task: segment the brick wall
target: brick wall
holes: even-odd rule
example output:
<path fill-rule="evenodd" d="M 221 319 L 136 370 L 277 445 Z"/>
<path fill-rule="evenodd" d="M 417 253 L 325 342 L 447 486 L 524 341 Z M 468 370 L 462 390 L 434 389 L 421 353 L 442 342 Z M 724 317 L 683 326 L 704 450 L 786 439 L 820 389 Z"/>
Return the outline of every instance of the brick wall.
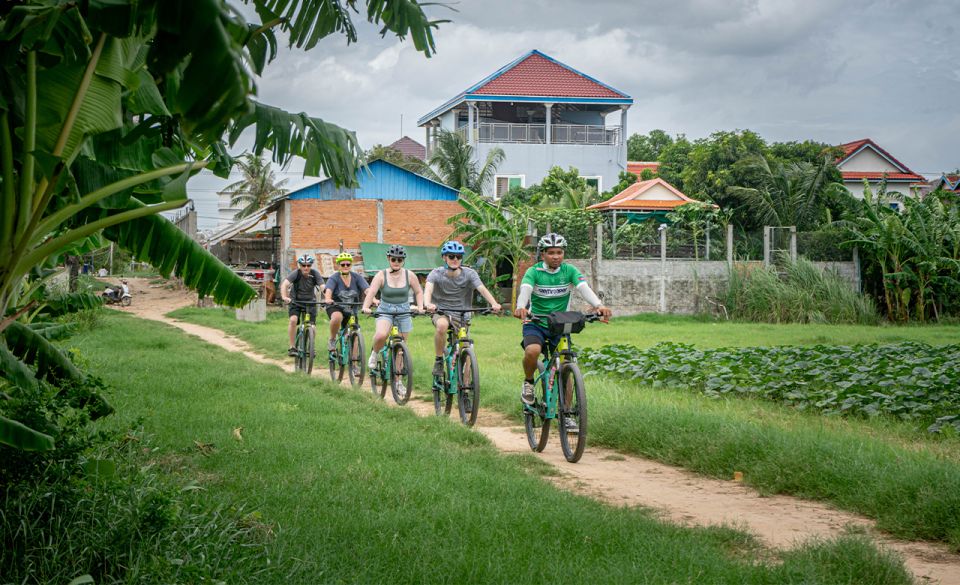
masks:
<path fill-rule="evenodd" d="M 351 250 L 358 249 L 360 241 L 377 241 L 377 201 L 357 200 L 325 201 L 313 199 L 292 200 L 290 247 L 298 249 L 338 249 L 340 240 L 343 240 L 345 249 Z"/>
<path fill-rule="evenodd" d="M 292 207 L 289 247 L 297 249 L 338 249 L 341 238 L 346 250 L 357 250 L 361 242 L 377 242 L 377 202 L 373 200 L 355 200 L 327 201 L 305 199 L 291 201 Z M 447 218 L 463 210 L 456 201 L 403 201 L 385 200 L 383 204 L 383 243 L 423 246 L 439 246 L 447 237 L 453 228 L 446 223 Z"/>
<path fill-rule="evenodd" d="M 386 200 L 384 204 L 384 243 L 423 246 L 439 246 L 447 239 L 453 228 L 446 222 L 448 218 L 464 210 L 456 201 L 406 201 Z"/>

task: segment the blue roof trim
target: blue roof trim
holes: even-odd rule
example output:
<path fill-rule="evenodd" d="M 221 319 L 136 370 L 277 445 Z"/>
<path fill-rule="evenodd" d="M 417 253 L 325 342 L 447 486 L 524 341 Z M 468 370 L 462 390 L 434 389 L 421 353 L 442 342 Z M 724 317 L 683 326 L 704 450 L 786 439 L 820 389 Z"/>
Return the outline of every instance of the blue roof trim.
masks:
<path fill-rule="evenodd" d="M 537 102 L 566 103 L 597 104 L 633 104 L 632 98 L 586 98 L 565 97 L 543 96 L 522 96 L 500 95 L 478 94 L 466 94 L 463 99 L 469 99 L 486 101 Z"/>
<path fill-rule="evenodd" d="M 534 49 L 504 66 L 419 119 L 417 123 L 418 127 L 437 116 L 443 113 L 467 99 L 483 99 L 487 101 L 542 101 L 548 99 L 552 102 L 581 103 L 607 103 L 634 104 L 632 97 L 543 53 L 538 50 Z M 625 97 L 623 98 L 571 98 L 523 96 L 494 96 L 483 94 L 473 94 L 473 92 L 507 72 L 521 62 L 534 54 L 541 56 L 556 64 L 608 89 Z"/>

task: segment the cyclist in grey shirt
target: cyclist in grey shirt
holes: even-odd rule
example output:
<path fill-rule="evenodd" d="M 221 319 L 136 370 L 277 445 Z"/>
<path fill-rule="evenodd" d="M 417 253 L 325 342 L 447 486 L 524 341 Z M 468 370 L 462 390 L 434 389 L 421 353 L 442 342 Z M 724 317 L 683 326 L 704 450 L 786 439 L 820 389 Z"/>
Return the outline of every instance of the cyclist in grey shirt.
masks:
<path fill-rule="evenodd" d="M 435 312 L 437 308 L 444 309 L 463 309 L 471 307 L 474 291 L 479 292 L 490 305 L 494 312 L 500 312 L 501 306 L 482 282 L 477 272 L 471 268 L 461 266 L 465 250 L 462 244 L 456 241 L 447 241 L 441 248 L 441 253 L 445 266 L 439 267 L 431 271 L 426 280 L 426 286 L 424 294 L 424 305 L 427 310 Z M 451 318 L 459 324 L 469 319 L 469 313 L 455 313 L 451 315 L 433 315 L 432 320 L 435 327 L 435 360 L 433 376 L 441 376 L 443 371 L 442 357 Z"/>

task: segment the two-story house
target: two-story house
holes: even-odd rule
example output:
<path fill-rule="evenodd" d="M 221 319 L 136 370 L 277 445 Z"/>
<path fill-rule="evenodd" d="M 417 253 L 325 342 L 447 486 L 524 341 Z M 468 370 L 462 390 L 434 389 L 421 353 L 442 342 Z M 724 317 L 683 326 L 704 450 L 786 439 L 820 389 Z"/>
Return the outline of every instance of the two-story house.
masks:
<path fill-rule="evenodd" d="M 473 148 L 475 160 L 482 165 L 491 149 L 499 147 L 505 152 L 505 160 L 498 168 L 494 182 L 483 194 L 499 197 L 515 186 L 526 187 L 540 183 L 552 167 L 575 167 L 586 180 L 601 192 L 617 183 L 620 172 L 626 170 L 627 111 L 633 102 L 631 97 L 534 49 L 480 81 L 421 118 L 417 124 L 425 129 L 428 158 L 440 130 L 461 132 Z"/>

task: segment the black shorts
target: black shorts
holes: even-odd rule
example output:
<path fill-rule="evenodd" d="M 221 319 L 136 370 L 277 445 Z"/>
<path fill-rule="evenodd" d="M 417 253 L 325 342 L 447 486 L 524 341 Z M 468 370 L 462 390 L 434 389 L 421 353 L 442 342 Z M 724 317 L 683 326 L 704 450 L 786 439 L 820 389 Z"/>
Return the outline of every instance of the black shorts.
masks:
<path fill-rule="evenodd" d="M 317 314 L 317 305 L 313 304 L 307 305 L 298 305 L 295 300 L 288 308 L 288 316 L 299 316 L 301 309 L 308 313 L 309 313 L 311 322 L 316 322 Z"/>
<path fill-rule="evenodd" d="M 522 333 L 523 337 L 521 345 L 524 348 L 529 345 L 540 345 L 543 350 L 549 344 L 550 347 L 556 347 L 559 343 L 561 336 L 550 334 L 547 328 L 534 322 L 523 323 Z"/>
<path fill-rule="evenodd" d="M 342 327 L 346 327 L 348 323 L 349 317 L 355 313 L 354 311 L 347 309 L 342 306 L 338 305 L 331 305 L 327 306 L 325 310 L 328 317 L 332 318 L 333 314 L 339 312 L 343 316 Z"/>

